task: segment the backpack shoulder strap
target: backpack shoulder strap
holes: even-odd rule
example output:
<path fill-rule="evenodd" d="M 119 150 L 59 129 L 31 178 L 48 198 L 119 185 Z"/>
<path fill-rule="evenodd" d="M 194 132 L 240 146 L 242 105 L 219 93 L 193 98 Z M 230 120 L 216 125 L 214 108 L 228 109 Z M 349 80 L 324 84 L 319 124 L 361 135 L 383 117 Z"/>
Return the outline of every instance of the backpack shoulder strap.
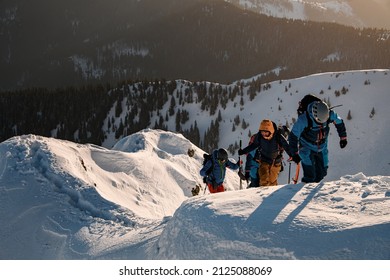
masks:
<path fill-rule="evenodd" d="M 284 149 L 282 145 L 280 144 L 282 136 L 282 129 L 278 127 L 277 127 L 275 135 L 275 139 L 278 146 L 278 150 L 280 155 L 283 153 Z"/>
<path fill-rule="evenodd" d="M 313 122 L 308 111 L 305 111 L 308 124 L 306 128 L 304 129 L 310 129 L 308 130 L 312 129 L 313 125 Z"/>

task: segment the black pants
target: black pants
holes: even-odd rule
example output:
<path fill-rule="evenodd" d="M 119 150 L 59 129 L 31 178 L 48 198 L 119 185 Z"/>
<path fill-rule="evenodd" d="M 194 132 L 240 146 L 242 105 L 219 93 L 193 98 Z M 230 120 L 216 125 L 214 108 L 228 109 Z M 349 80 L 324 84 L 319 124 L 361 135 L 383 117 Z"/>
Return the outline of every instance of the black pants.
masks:
<path fill-rule="evenodd" d="M 311 165 L 306 165 L 302 163 L 303 173 L 302 182 L 310 183 L 311 182 L 319 182 L 327 175 L 327 171 L 328 167 L 324 165 L 324 160 L 323 153 L 321 152 L 313 152 L 313 150 L 310 154 Z"/>

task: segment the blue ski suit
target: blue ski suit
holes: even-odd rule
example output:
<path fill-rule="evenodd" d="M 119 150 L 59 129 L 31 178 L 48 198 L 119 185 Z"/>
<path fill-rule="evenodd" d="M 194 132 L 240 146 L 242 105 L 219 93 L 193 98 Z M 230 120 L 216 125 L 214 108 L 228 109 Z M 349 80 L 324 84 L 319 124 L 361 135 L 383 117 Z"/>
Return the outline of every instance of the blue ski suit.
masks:
<path fill-rule="evenodd" d="M 239 168 L 239 164 L 238 163 L 234 163 L 229 160 L 225 162 L 220 162 L 217 158 L 218 150 L 214 150 L 212 154 L 212 160 L 207 161 L 206 163 L 200 171 L 200 175 L 203 177 L 206 177 L 206 182 L 207 184 L 211 184 L 215 187 L 223 185 L 226 173 L 226 167 L 227 167 L 233 170 L 237 170 Z M 207 176 L 207 171 L 211 168 L 212 168 L 211 173 Z"/>
<path fill-rule="evenodd" d="M 299 116 L 295 124 L 294 124 L 288 139 L 291 154 L 293 155 L 298 153 L 301 159 L 301 162 L 304 173 L 302 178 L 302 182 L 319 182 L 327 175 L 328 163 L 328 139 L 330 127 L 329 128 L 329 123 L 333 123 L 337 130 L 338 136 L 342 139 L 346 139 L 347 135 L 345 125 L 342 119 L 332 110 L 329 111 L 329 117 L 328 121 L 320 124 L 316 123 L 311 113 L 310 114 L 313 103 L 308 105 L 307 111 Z"/>

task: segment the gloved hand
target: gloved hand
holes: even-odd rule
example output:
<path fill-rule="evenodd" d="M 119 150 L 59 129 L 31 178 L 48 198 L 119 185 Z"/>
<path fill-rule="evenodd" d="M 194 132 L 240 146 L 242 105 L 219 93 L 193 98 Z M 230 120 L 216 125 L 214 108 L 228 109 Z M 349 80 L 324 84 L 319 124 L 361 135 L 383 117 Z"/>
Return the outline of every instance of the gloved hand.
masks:
<path fill-rule="evenodd" d="M 238 150 L 238 155 L 240 156 L 244 154 L 243 150 L 241 149 Z"/>
<path fill-rule="evenodd" d="M 347 138 L 346 137 L 344 138 L 340 138 L 340 148 L 344 149 L 343 148 L 347 145 Z"/>
<path fill-rule="evenodd" d="M 301 159 L 299 155 L 300 154 L 295 154 L 292 156 L 292 160 L 297 164 L 301 161 Z"/>

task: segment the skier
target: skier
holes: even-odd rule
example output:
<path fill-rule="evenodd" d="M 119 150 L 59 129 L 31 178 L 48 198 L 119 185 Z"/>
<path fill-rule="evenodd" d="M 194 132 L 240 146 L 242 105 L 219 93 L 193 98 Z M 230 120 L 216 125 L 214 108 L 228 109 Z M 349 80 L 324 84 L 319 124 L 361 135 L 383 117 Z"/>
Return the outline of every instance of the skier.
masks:
<path fill-rule="evenodd" d="M 334 123 L 340 138 L 340 147 L 343 148 L 347 145 L 347 135 L 345 125 L 342 119 L 334 111 L 329 109 L 328 105 L 322 101 L 314 101 L 307 105 L 307 109 L 306 112 L 300 114 L 292 129 L 288 139 L 293 161 L 298 164 L 301 162 L 303 170 L 302 182 L 308 183 L 311 182 L 319 182 L 327 175 L 328 163 L 328 137 L 330 128 L 328 123 Z"/>
<path fill-rule="evenodd" d="M 277 128 L 275 123 L 268 119 L 263 119 L 260 124 L 259 131 L 256 135 L 254 142 L 243 149 L 239 149 L 238 154 L 241 155 L 248 153 L 258 148 L 259 154 L 257 159 L 260 164 L 259 170 L 260 186 L 274 186 L 278 184 L 277 179 L 281 169 L 283 151 L 290 155 L 289 151 L 289 147 L 286 139 Z"/>
<path fill-rule="evenodd" d="M 207 185 L 210 192 L 211 193 L 223 192 L 225 189 L 223 183 L 225 178 L 226 168 L 227 167 L 233 170 L 237 170 L 240 164 L 231 162 L 228 158 L 228 154 L 226 150 L 222 148 L 213 151 L 212 155 L 210 156 L 210 160 L 208 160 L 200 171 L 200 176 L 204 177 L 204 181 Z"/>

